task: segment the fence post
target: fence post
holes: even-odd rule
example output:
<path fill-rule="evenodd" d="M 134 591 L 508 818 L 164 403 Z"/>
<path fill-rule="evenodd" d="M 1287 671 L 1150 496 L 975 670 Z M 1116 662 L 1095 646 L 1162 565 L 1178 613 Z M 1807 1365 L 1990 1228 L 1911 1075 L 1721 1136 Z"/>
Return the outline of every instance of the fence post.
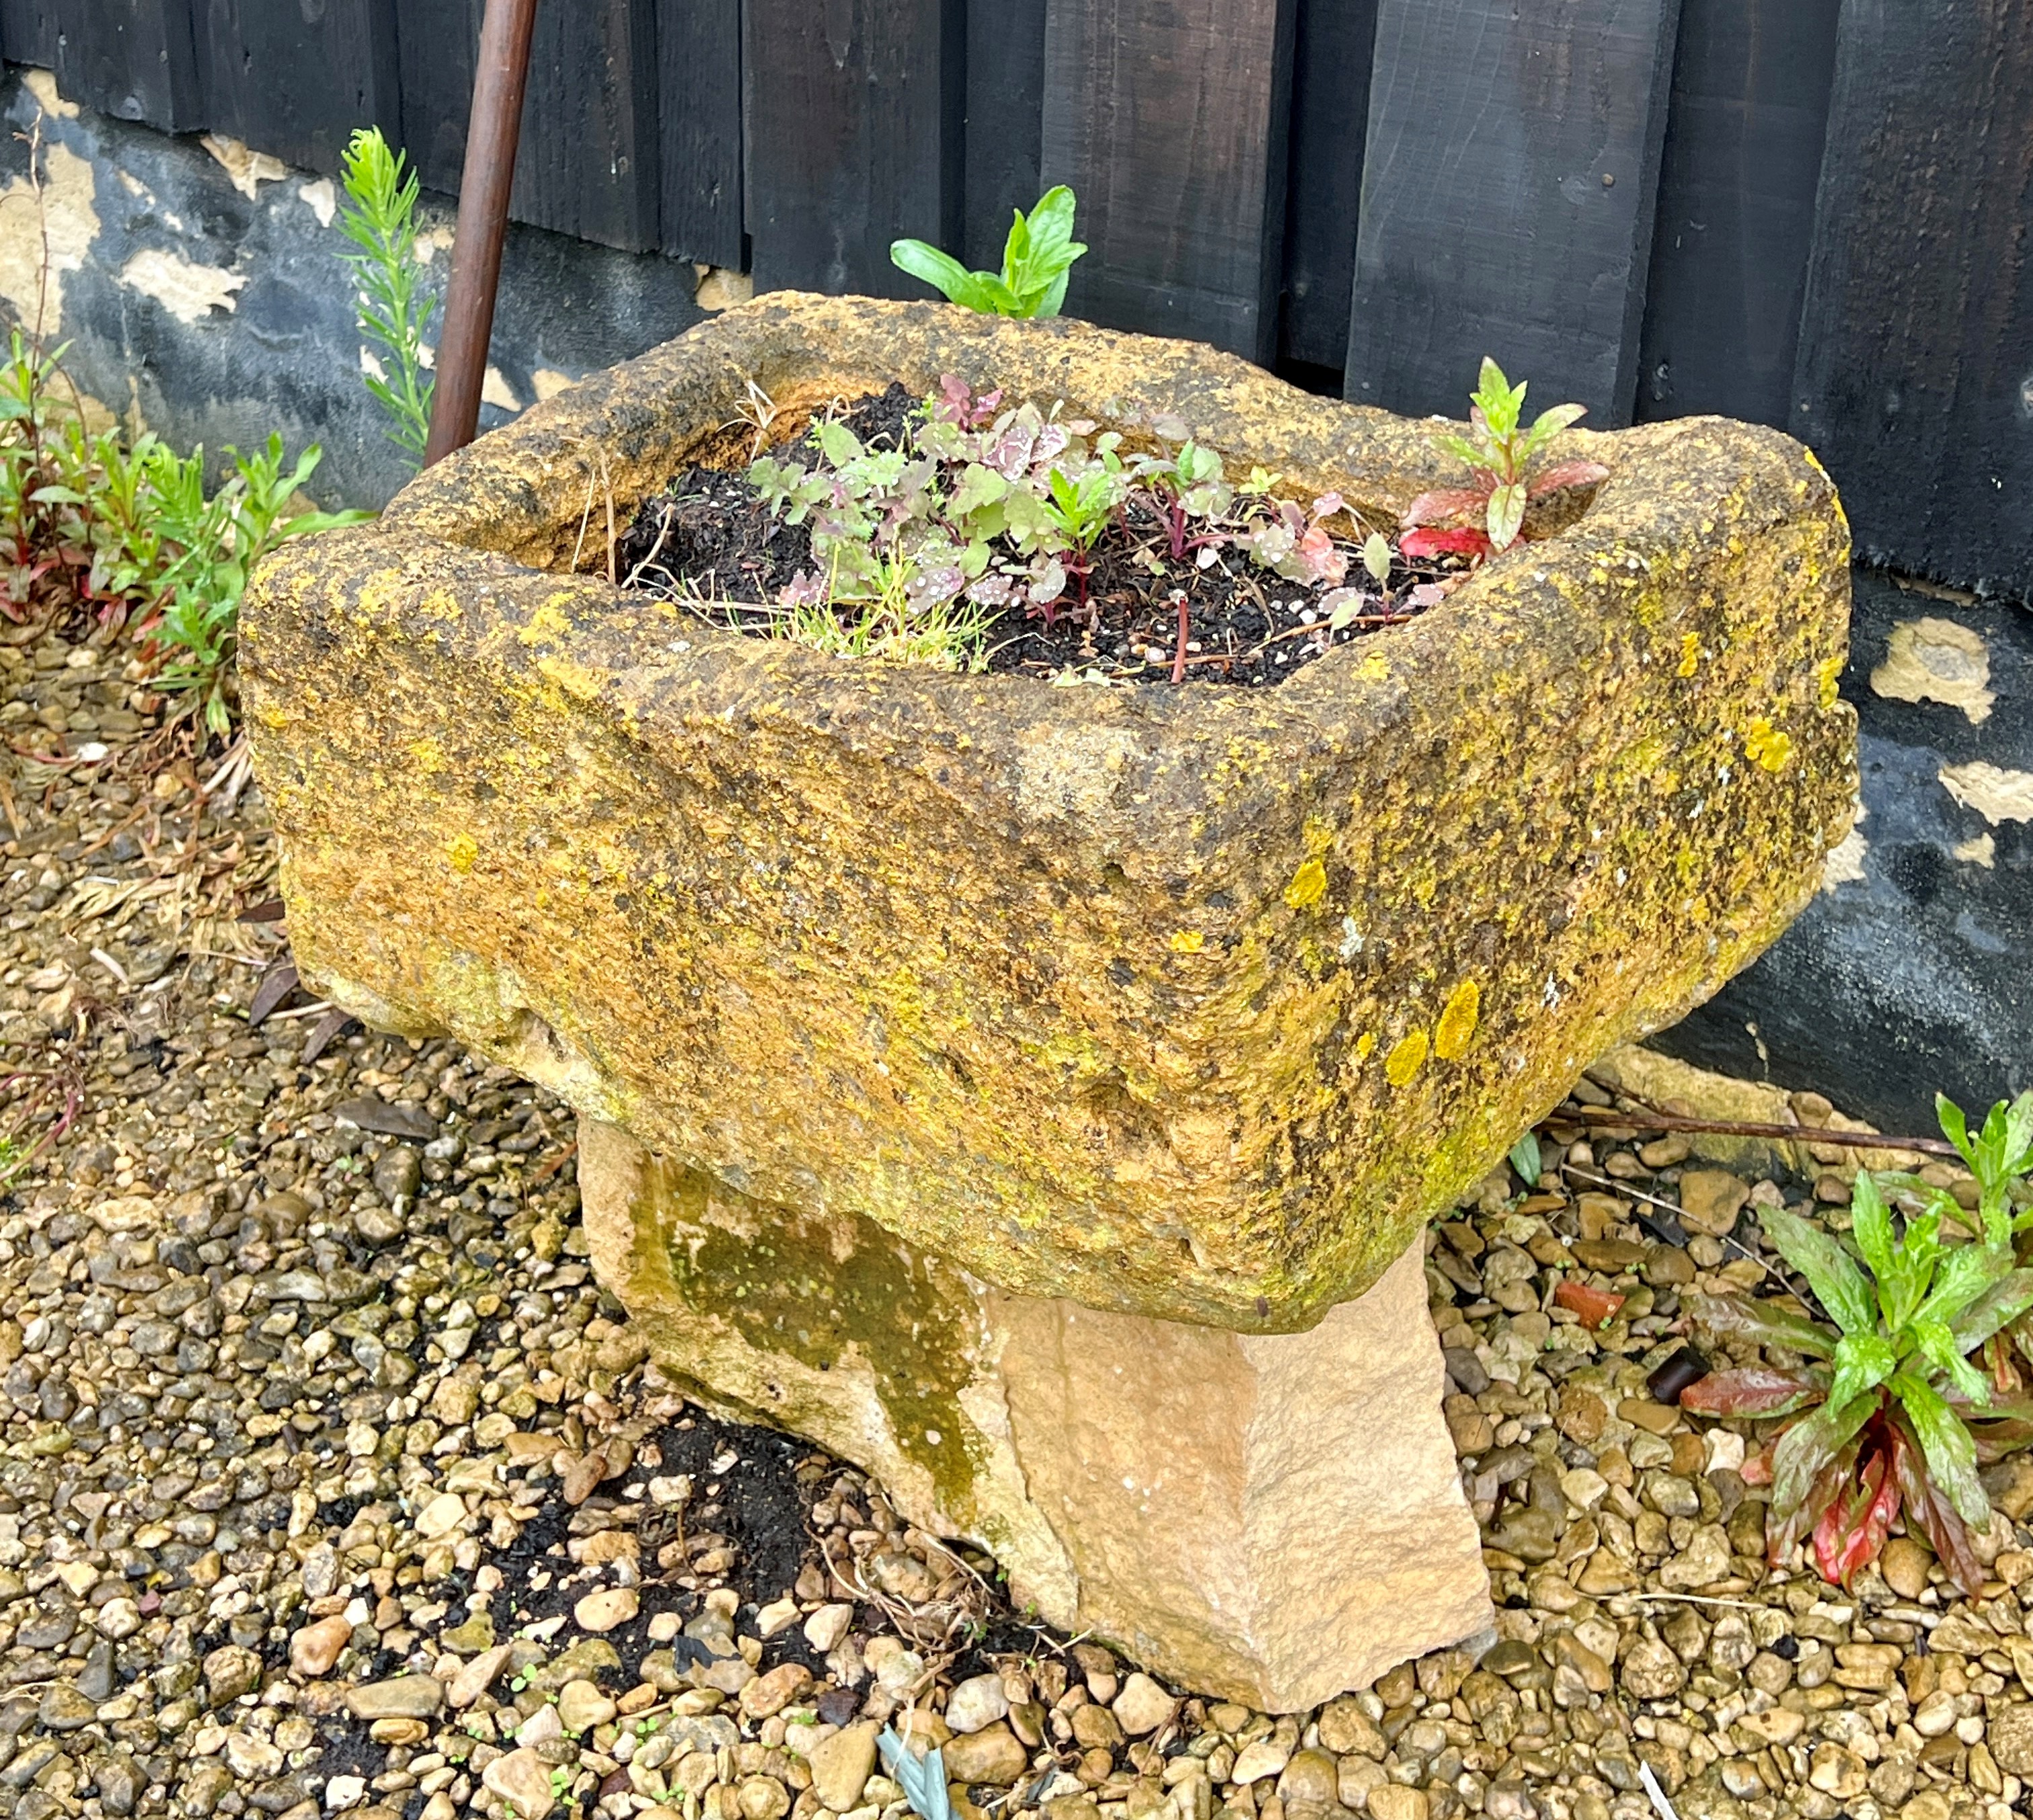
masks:
<path fill-rule="evenodd" d="M 1041 180 L 1073 185 L 1081 204 L 1080 234 L 1094 249 L 1073 273 L 1067 310 L 1110 327 L 1200 339 L 1264 362 L 1275 353 L 1283 230 L 1294 0 L 1048 0 Z"/>
<path fill-rule="evenodd" d="M 2025 210 L 2029 162 L 2033 162 L 2033 12 L 2016 0 L 1974 0 L 1950 7 L 1844 0 L 1796 372 L 1793 429 L 1820 452 L 1842 489 L 1862 546 L 1875 559 L 1962 585 L 1980 583 L 2024 598 L 2033 588 L 2033 267 L 2029 267 Z"/>
<path fill-rule="evenodd" d="M 1659 162 L 1680 0 L 1380 0 L 1345 387 L 1347 398 L 1406 413 L 1462 415 L 1481 357 L 1492 355 L 1546 404 L 1572 399 L 1586 404 L 1597 428 L 1627 423 L 1632 410 Z"/>

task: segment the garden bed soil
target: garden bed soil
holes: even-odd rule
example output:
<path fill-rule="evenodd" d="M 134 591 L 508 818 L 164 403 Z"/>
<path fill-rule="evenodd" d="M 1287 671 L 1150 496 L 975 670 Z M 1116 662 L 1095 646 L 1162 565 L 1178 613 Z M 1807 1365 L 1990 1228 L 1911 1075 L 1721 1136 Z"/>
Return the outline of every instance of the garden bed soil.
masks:
<path fill-rule="evenodd" d="M 1134 489 L 1093 550 L 1084 612 L 1073 590 L 1047 614 L 1020 600 L 998 610 L 983 641 L 988 671 L 1049 677 L 1073 669 L 1116 682 L 1207 682 L 1254 687 L 1275 685 L 1335 646 L 1410 620 L 1437 600 L 1436 589 L 1466 573 L 1455 559 L 1408 562 L 1393 540 L 1388 581 L 1380 586 L 1361 566 L 1359 549 L 1369 529 L 1344 511 L 1335 541 L 1349 566 L 1345 586 L 1361 589 L 1364 603 L 1353 623 L 1331 630 L 1318 585 L 1294 582 L 1255 565 L 1233 544 L 1207 563 L 1173 559 L 1155 501 Z M 776 600 L 797 576 L 816 570 L 808 525 L 782 522 L 741 471 L 695 464 L 642 504 L 616 547 L 616 572 L 627 585 L 687 603 L 713 625 L 760 637 L 777 635 L 784 618 Z M 905 448 L 918 400 L 900 383 L 840 405 L 837 415 L 870 450 Z M 809 423 L 758 450 L 813 463 L 819 454 Z M 1182 650 L 1177 599 L 1184 594 L 1188 621 Z"/>

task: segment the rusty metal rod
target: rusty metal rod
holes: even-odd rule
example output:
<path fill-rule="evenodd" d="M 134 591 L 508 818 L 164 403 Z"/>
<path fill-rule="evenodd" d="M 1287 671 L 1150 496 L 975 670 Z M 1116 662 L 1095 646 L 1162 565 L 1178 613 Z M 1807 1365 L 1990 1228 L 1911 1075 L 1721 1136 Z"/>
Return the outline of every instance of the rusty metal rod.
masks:
<path fill-rule="evenodd" d="M 486 0 L 477 62 L 430 428 L 424 458 L 426 467 L 470 442 L 475 435 L 486 371 L 537 0 Z"/>

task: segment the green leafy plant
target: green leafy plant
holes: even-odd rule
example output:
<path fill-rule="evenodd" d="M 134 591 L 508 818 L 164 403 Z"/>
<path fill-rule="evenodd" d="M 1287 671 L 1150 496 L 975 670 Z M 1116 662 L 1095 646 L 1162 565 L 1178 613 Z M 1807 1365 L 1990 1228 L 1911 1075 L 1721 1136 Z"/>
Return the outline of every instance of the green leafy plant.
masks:
<path fill-rule="evenodd" d="M 346 200 L 342 209 L 341 227 L 355 249 L 342 256 L 354 274 L 359 331 L 379 350 L 383 373 L 366 375 L 366 387 L 391 420 L 389 436 L 421 463 L 428 435 L 435 382 L 424 366 L 425 343 L 438 299 L 423 282 L 423 269 L 417 260 L 416 207 L 420 187 L 402 153 L 389 148 L 379 127 L 356 130 L 343 158 L 342 178 Z"/>
<path fill-rule="evenodd" d="M 1537 1183 L 1543 1167 L 1541 1145 L 1536 1130 L 1527 1130 L 1514 1145 L 1508 1154 L 1508 1160 L 1511 1168 L 1529 1187 Z"/>
<path fill-rule="evenodd" d="M 1177 419 L 1157 433 L 1175 447 L 1125 458 L 1121 433 L 1028 402 L 1005 408 L 999 391 L 979 396 L 953 375 L 908 417 L 898 447 L 866 447 L 844 420 L 817 420 L 799 443 L 755 458 L 746 474 L 764 507 L 784 525 L 807 527 L 814 564 L 780 588 L 769 628 L 826 651 L 971 668 L 996 616 L 1016 607 L 1054 626 L 1069 588 L 1091 626 L 1099 614 L 1088 589 L 1103 535 L 1121 529 L 1120 558 L 1175 581 L 1164 556 L 1205 570 L 1230 551 L 1304 589 L 1323 589 L 1305 622 L 1328 640 L 1377 602 L 1340 585 L 1358 553 L 1379 586 L 1391 571 L 1391 550 L 1380 535 L 1380 552 L 1336 539 L 1327 521 L 1350 510 L 1338 494 L 1324 494 L 1307 506 L 1268 496 L 1279 476 L 1256 469 L 1239 485 L 1227 480 L 1219 455 L 1196 443 Z M 735 604 L 695 600 L 709 618 L 718 606 L 754 630 L 766 630 Z M 1184 674 L 1190 601 L 1174 659 L 1174 680 Z"/>
<path fill-rule="evenodd" d="M 1808 1363 L 1713 1371 L 1683 1392 L 1682 1407 L 1702 1415 L 1787 1419 L 1773 1454 L 1770 1549 L 1775 1563 L 1803 1535 L 1824 1577 L 1844 1584 L 1878 1555 L 1897 1517 L 1925 1534 L 1953 1578 L 1974 1596 L 1984 1579 L 1969 1534 L 1987 1527 L 1991 1511 L 1976 1467 L 2033 1442 L 2033 1398 L 2005 1396 L 1968 1356 L 2033 1307 L 2033 1270 L 2019 1267 L 2012 1234 L 2033 1218 L 2011 1213 L 2012 1200 L 2033 1149 L 2033 1094 L 1994 1111 L 1977 1139 L 1967 1139 L 1959 1110 L 1941 1101 L 1942 1126 L 1966 1157 L 1979 1157 L 1997 1192 L 1972 1242 L 1945 1241 L 1943 1222 L 1963 1217 L 1953 1197 L 1908 1177 L 1887 1179 L 1910 1211 L 1896 1213 L 1869 1171 L 1855 1178 L 1848 1239 L 1826 1232 L 1779 1207 L 1762 1213 L 1765 1234 L 1810 1289 L 1833 1325 L 1776 1303 L 1734 1296 L 1690 1298 L 1694 1321 L 1714 1336 L 1802 1355 Z"/>
<path fill-rule="evenodd" d="M 372 515 L 359 512 L 286 514 L 292 497 L 315 473 L 323 452 L 313 444 L 287 472 L 283 439 L 272 433 L 264 447 L 247 455 L 228 447 L 232 473 L 209 498 L 206 496 L 202 447 L 182 460 L 159 443 L 148 451 L 148 480 L 160 535 L 179 552 L 163 574 L 165 601 L 151 630 L 170 656 L 158 679 L 163 688 L 182 695 L 212 731 L 223 738 L 231 726 L 227 690 L 230 664 L 236 645 L 239 607 L 248 578 L 260 559 L 287 538 L 362 521 Z"/>
<path fill-rule="evenodd" d="M 1062 306 L 1071 267 L 1088 249 L 1072 238 L 1076 208 L 1074 192 L 1061 185 L 1047 191 L 1028 215 L 1017 210 L 1007 239 L 1001 274 L 969 271 L 950 256 L 919 239 L 900 239 L 892 243 L 890 254 L 894 265 L 938 289 L 949 301 L 978 312 L 1020 318 L 1055 317 Z"/>
<path fill-rule="evenodd" d="M 1189 519 L 1208 519 L 1227 510 L 1234 501 L 1234 491 L 1226 482 L 1222 462 L 1218 453 L 1200 446 L 1188 435 L 1174 454 L 1141 457 L 1133 466 L 1134 478 L 1149 491 L 1164 521 L 1173 560 L 1182 561 L 1197 541 L 1188 536 Z"/>
<path fill-rule="evenodd" d="M 1533 471 L 1533 458 L 1559 433 L 1584 416 L 1586 407 L 1570 402 L 1543 412 L 1528 430 L 1521 424 L 1526 381 L 1512 387 L 1495 360 L 1485 357 L 1471 403 L 1469 437 L 1447 432 L 1433 438 L 1436 447 L 1469 463 L 1473 478 L 1471 487 L 1431 491 L 1415 499 L 1404 516 L 1401 549 L 1408 558 L 1457 554 L 1481 559 L 1507 550 L 1522 534 L 1527 503 L 1567 488 L 1595 484 L 1607 477 L 1608 468 L 1592 461 L 1571 460 Z M 1450 520 L 1472 521 L 1448 528 Z"/>

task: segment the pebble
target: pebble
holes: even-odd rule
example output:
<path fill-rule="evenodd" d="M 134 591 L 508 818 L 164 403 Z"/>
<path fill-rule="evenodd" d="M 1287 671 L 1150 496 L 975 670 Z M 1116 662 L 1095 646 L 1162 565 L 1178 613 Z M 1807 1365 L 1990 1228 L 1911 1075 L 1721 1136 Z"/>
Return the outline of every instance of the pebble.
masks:
<path fill-rule="evenodd" d="M 481 1775 L 482 1785 L 491 1793 L 512 1805 L 519 1820 L 545 1820 L 556 1803 L 548 1766 L 534 1748 L 525 1747 L 497 1756 L 487 1764 Z"/>
<path fill-rule="evenodd" d="M 878 1726 L 869 1721 L 849 1725 L 813 1747 L 807 1758 L 814 1788 L 824 1807 L 844 1815 L 858 1807 L 876 1761 Z M 959 1781 L 971 1779 L 959 1773 L 949 1758 L 949 1771 Z M 974 1780 L 990 1779 L 978 1776 Z"/>
<path fill-rule="evenodd" d="M 1878 1564 L 1886 1582 L 1902 1598 L 1919 1599 L 1926 1590 L 1934 1557 L 1930 1549 L 1909 1537 L 1895 1537 L 1887 1542 Z"/>
<path fill-rule="evenodd" d="M 1133 1671 L 1126 1676 L 1111 1708 L 1125 1734 L 1132 1738 L 1144 1737 L 1170 1723 L 1178 1710 L 1179 1702 L 1154 1679 L 1141 1671 Z"/>
<path fill-rule="evenodd" d="M 1736 1175 L 1724 1171 L 1705 1168 L 1683 1172 L 1679 1185 L 1682 1223 L 1695 1231 L 1719 1237 L 1732 1232 L 1739 1215 L 1750 1197 L 1749 1186 Z"/>
<path fill-rule="evenodd" d="M 1373 1820 L 1428 1820 L 1428 1799 L 1425 1790 L 1387 1782 L 1370 1791 L 1368 1799 L 1368 1810 Z"/>
<path fill-rule="evenodd" d="M 574 1607 L 574 1620 L 581 1629 L 597 1634 L 611 1631 L 635 1618 L 640 1607 L 639 1594 L 632 1586 L 598 1590 L 580 1598 Z"/>
<path fill-rule="evenodd" d="M 354 1626 L 343 1613 L 316 1620 L 294 1632 L 290 1642 L 290 1668 L 299 1675 L 316 1678 L 329 1672 L 350 1640 Z"/>
<path fill-rule="evenodd" d="M 425 1718 L 436 1715 L 444 1700 L 444 1684 L 430 1675 L 411 1675 L 350 1688 L 346 1695 L 347 1706 L 355 1717 L 369 1721 L 387 1718 Z"/>
<path fill-rule="evenodd" d="M 1007 1716 L 1010 1705 L 999 1674 L 983 1674 L 963 1681 L 953 1687 L 949 1694 L 944 1714 L 947 1724 L 957 1735 L 975 1733 Z"/>
<path fill-rule="evenodd" d="M 851 1604 L 836 1602 L 822 1605 L 807 1618 L 802 1629 L 809 1646 L 822 1654 L 831 1653 L 845 1636 L 852 1623 L 856 1608 Z"/>
<path fill-rule="evenodd" d="M 1230 1780 L 1242 1786 L 1282 1773 L 1290 1758 L 1291 1746 L 1279 1740 L 1275 1735 L 1254 1740 L 1237 1753 Z"/>
<path fill-rule="evenodd" d="M 1301 1802 L 1325 1807 L 1334 1804 L 1338 1800 L 1338 1770 L 1335 1757 L 1323 1749 L 1301 1749 L 1293 1755 L 1278 1779 L 1277 1794 L 1287 1803 Z"/>
<path fill-rule="evenodd" d="M 589 1732 L 616 1717 L 618 1710 L 616 1702 L 602 1691 L 596 1683 L 582 1679 L 571 1680 L 560 1690 L 556 1711 L 564 1731 L 575 1734 Z"/>

